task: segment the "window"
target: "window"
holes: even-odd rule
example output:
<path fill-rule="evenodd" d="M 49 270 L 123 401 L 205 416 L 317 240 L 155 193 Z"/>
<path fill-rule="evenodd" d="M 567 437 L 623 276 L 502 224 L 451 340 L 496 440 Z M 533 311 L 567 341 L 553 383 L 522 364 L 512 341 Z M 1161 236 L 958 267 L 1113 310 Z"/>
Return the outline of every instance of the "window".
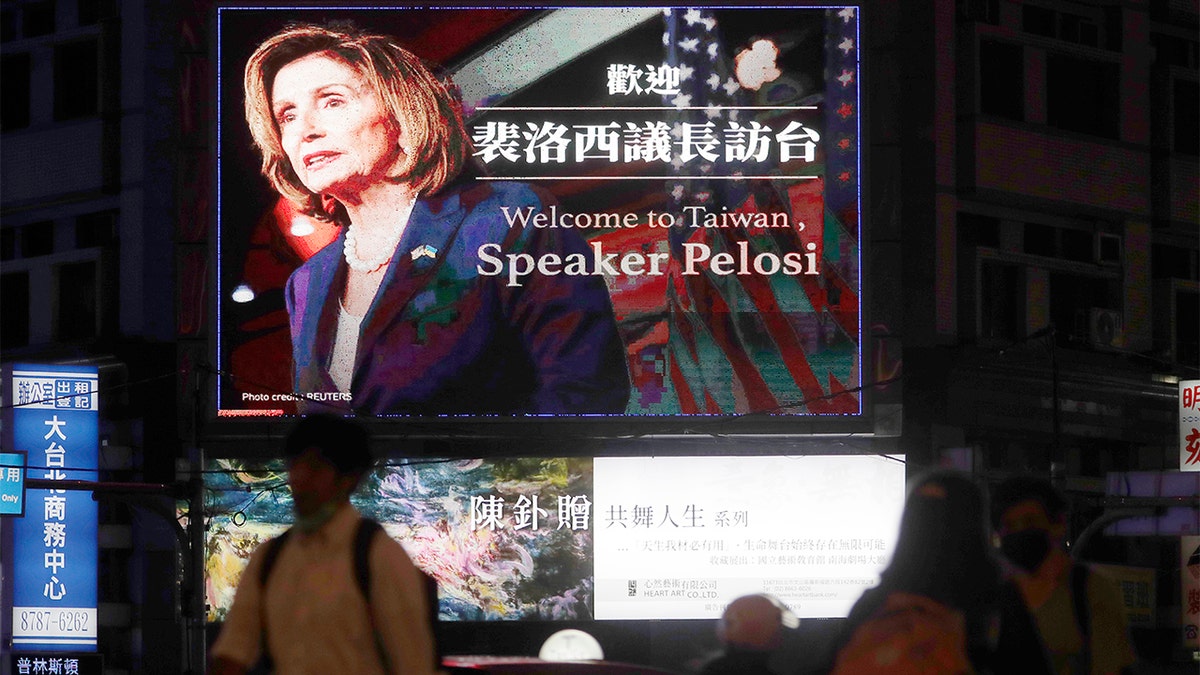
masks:
<path fill-rule="evenodd" d="M 959 0 L 958 5 L 960 16 L 963 20 L 979 22 L 994 25 L 999 25 L 999 0 Z"/>
<path fill-rule="evenodd" d="M 118 211 L 114 209 L 77 216 L 75 222 L 75 248 L 88 248 L 106 246 L 117 242 L 117 221 Z"/>
<path fill-rule="evenodd" d="M 1023 231 L 1023 244 L 1022 251 L 1029 254 L 1076 262 L 1089 263 L 1104 261 L 1110 263 L 1117 263 L 1120 259 L 1120 237 L 1116 235 L 1100 235 L 1098 240 L 1094 229 L 1069 227 L 1058 227 L 1036 223 L 1025 223 Z"/>
<path fill-rule="evenodd" d="M 1120 235 L 1102 233 L 1098 235 L 1096 250 L 1096 261 L 1102 264 L 1120 264 L 1122 259 L 1121 240 Z"/>
<path fill-rule="evenodd" d="M 0 42 L 9 42 L 17 38 L 17 14 L 15 10 L 7 9 L 0 11 Z"/>
<path fill-rule="evenodd" d="M 98 39 L 93 39 L 61 44 L 54 48 L 54 120 L 60 121 L 89 116 L 98 113 L 99 87 L 99 62 Z"/>
<path fill-rule="evenodd" d="M 0 230 L 0 260 L 12 260 L 16 258 L 16 239 L 17 229 L 13 227 L 7 227 Z"/>
<path fill-rule="evenodd" d="M 28 271 L 0 274 L 0 304 L 3 308 L 4 320 L 0 322 L 0 343 L 6 349 L 29 345 L 29 320 L 30 304 Z"/>
<path fill-rule="evenodd" d="M 1200 293 L 1181 289 L 1175 296 L 1175 328 L 1176 360 L 1180 363 L 1190 365 L 1194 367 L 1200 365 Z"/>
<path fill-rule="evenodd" d="M 1024 301 L 1025 295 L 1024 276 L 1019 265 L 990 260 L 983 260 L 982 265 L 980 283 L 980 339 L 998 339 L 1013 342 L 1023 336 L 1024 328 Z"/>
<path fill-rule="evenodd" d="M 23 37 L 28 38 L 46 35 L 55 32 L 55 2 L 51 0 L 44 0 L 37 2 L 29 2 L 22 5 L 23 25 Z"/>
<path fill-rule="evenodd" d="M 972 246 L 980 246 L 994 248 L 1000 248 L 1000 224 L 997 218 L 973 213 L 961 212 L 958 215 L 958 239 Z"/>
<path fill-rule="evenodd" d="M 21 236 L 21 257 L 26 258 L 48 255 L 54 253 L 54 221 L 41 221 L 22 227 Z"/>
<path fill-rule="evenodd" d="M 1021 6 L 1022 30 L 1027 33 L 1092 47 L 1101 47 L 1114 51 L 1120 51 L 1122 43 L 1123 19 L 1120 7 L 1089 8 L 1081 5 L 1076 8 L 1084 14 L 1056 10 L 1029 4 Z"/>
<path fill-rule="evenodd" d="M 1056 228 L 1050 226 L 1034 223 L 1026 223 L 1024 227 L 1024 238 L 1023 251 L 1029 254 L 1050 257 L 1057 256 Z"/>
<path fill-rule="evenodd" d="M 57 336 L 59 340 L 76 340 L 92 338 L 96 336 L 98 294 L 97 290 L 97 265 L 95 261 L 64 264 L 58 267 L 58 295 Z"/>
<path fill-rule="evenodd" d="M 1151 251 L 1151 273 L 1153 279 L 1171 279 L 1197 280 L 1197 250 L 1162 244 L 1153 244 Z"/>
<path fill-rule="evenodd" d="M 1119 71 L 1116 63 L 1087 60 L 1061 54 L 1049 54 L 1047 58 L 1046 92 L 1047 98 L 1047 123 L 1054 128 L 1116 139 L 1119 134 Z"/>
<path fill-rule="evenodd" d="M 1156 64 L 1171 66 L 1176 66 L 1196 71 L 1200 65 L 1200 44 L 1195 40 L 1191 40 L 1171 35 L 1156 33 L 1151 35 L 1151 40 L 1154 50 L 1154 58 Z"/>
<path fill-rule="evenodd" d="M 0 82 L 3 82 L 3 94 L 0 98 L 0 131 L 5 132 L 30 126 L 31 68 L 30 53 L 22 53 L 6 54 L 0 57 Z"/>
<path fill-rule="evenodd" d="M 115 0 L 77 0 L 78 21 L 79 25 L 94 25 L 103 20 L 117 16 L 117 8 Z"/>
<path fill-rule="evenodd" d="M 1029 33 L 1049 37 L 1056 37 L 1056 13 L 1052 10 L 1034 5 L 1022 5 L 1022 31 Z"/>
<path fill-rule="evenodd" d="M 1093 236 L 1091 232 L 1077 229 L 1063 228 L 1060 232 L 1060 256 L 1064 259 L 1079 262 L 1093 262 L 1096 254 Z"/>
<path fill-rule="evenodd" d="M 981 113 L 998 116 L 1019 121 L 1024 121 L 1024 60 L 1022 46 L 1012 44 L 985 40 L 980 42 L 979 48 L 980 78 L 979 84 Z"/>
<path fill-rule="evenodd" d="M 1175 152 L 1192 155 L 1200 155 L 1200 82 L 1175 78 L 1173 90 L 1174 138 L 1172 147 Z"/>
<path fill-rule="evenodd" d="M 1070 42 L 1094 47 L 1099 45 L 1099 31 L 1097 25 L 1089 18 L 1073 14 L 1063 13 L 1060 17 L 1060 35 L 1062 40 Z"/>
<path fill-rule="evenodd" d="M 1050 321 L 1059 328 L 1058 333 L 1060 342 L 1064 343 L 1069 340 L 1086 344 L 1089 340 L 1092 308 L 1115 309 L 1120 308 L 1119 283 L 1102 278 L 1065 272 L 1050 271 Z"/>

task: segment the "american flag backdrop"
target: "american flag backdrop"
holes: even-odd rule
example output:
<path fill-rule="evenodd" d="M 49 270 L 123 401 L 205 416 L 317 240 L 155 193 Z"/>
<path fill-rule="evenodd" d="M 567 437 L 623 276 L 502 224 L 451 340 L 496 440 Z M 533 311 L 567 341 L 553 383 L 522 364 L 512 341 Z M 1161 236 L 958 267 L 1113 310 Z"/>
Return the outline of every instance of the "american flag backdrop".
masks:
<path fill-rule="evenodd" d="M 681 69 L 680 93 L 664 96 L 664 106 L 675 107 L 671 120 L 677 139 L 683 123 L 713 122 L 718 131 L 733 121 L 746 126 L 755 121 L 779 131 L 794 119 L 822 133 L 815 161 L 710 162 L 673 165 L 675 177 L 666 186 L 677 215 L 687 206 L 703 206 L 708 212 L 735 211 L 746 213 L 788 211 L 793 223 L 792 229 L 692 228 L 681 217 L 668 238 L 674 264 L 667 291 L 669 337 L 663 356 L 664 381 L 684 414 L 855 414 L 861 411 L 859 307 L 858 18 L 854 7 L 826 9 L 824 82 L 810 92 L 782 83 L 752 91 L 742 88 L 734 77 L 733 44 L 727 50 L 716 13 L 708 9 L 664 9 L 664 62 Z M 683 275 L 678 267 L 685 241 L 704 243 L 714 252 L 735 252 L 748 245 L 751 254 L 815 251 L 819 259 L 819 275 Z M 730 181 L 730 176 L 770 176 Z"/>

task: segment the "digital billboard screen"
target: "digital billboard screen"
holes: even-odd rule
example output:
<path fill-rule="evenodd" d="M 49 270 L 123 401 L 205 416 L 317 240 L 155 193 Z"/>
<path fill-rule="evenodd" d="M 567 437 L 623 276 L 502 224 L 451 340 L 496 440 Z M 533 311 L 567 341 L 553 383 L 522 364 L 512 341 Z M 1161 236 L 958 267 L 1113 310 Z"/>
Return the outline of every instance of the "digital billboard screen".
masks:
<path fill-rule="evenodd" d="M 894 548 L 905 491 L 904 458 L 873 455 L 711 456 L 663 457 L 529 457 L 389 462 L 370 472 L 351 500 L 360 512 L 378 522 L 439 585 L 438 613 L 441 621 L 550 621 L 716 619 L 733 598 L 765 592 L 781 600 L 799 617 L 844 617 L 864 589 L 875 585 Z M 249 556 L 264 541 L 283 532 L 292 523 L 292 503 L 281 463 L 266 464 L 226 459 L 212 461 L 207 478 L 206 585 L 210 621 L 223 621 Z"/>
<path fill-rule="evenodd" d="M 857 7 L 316 8 L 221 6 L 217 12 L 218 117 L 215 410 L 219 417 L 286 415 L 315 411 L 424 420 L 487 418 L 687 419 L 761 414 L 785 419 L 860 418 L 867 413 L 863 395 L 860 15 Z"/>

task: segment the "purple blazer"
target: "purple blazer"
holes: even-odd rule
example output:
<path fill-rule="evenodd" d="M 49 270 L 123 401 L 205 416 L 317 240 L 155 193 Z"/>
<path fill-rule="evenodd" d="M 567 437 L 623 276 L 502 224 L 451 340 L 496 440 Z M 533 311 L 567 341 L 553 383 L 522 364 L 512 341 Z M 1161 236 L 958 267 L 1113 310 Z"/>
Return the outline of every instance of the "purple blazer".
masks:
<path fill-rule="evenodd" d="M 300 413 L 350 411 L 373 415 L 560 414 L 623 413 L 631 392 L 627 366 L 608 291 L 602 277 L 530 274 L 517 286 L 509 286 L 507 275 L 490 276 L 479 273 L 479 247 L 491 243 L 500 244 L 499 259 L 508 253 L 548 254 L 591 253 L 584 240 L 571 229 L 509 227 L 500 207 L 541 209 L 552 201 L 527 184 L 477 182 L 448 186 L 434 197 L 418 200 L 379 290 L 362 322 L 349 402 L 337 400 L 328 369 L 336 329 L 339 298 L 346 282 L 347 267 L 342 256 L 344 233 L 294 271 L 285 287 L 293 350 L 295 392 L 306 398 L 298 404 Z"/>

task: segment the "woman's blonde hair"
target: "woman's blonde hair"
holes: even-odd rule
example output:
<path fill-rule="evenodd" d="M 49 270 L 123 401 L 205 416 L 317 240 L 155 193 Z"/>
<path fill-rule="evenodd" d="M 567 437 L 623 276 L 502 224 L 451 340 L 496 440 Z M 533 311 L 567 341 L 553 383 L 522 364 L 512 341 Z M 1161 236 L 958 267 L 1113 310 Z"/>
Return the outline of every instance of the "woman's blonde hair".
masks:
<path fill-rule="evenodd" d="M 346 224 L 345 209 L 335 201 L 309 191 L 295 173 L 282 147 L 277 121 L 273 113 L 270 92 L 276 74 L 284 66 L 307 55 L 326 52 L 358 70 L 371 85 L 386 111 L 406 132 L 407 157 L 393 181 L 406 181 L 424 196 L 435 193 L 460 173 L 472 155 L 472 145 L 462 120 L 461 105 L 420 60 L 389 37 L 365 33 L 351 25 L 289 25 L 260 44 L 246 64 L 244 76 L 245 115 L 255 143 L 262 155 L 262 172 L 271 182 L 273 187 L 311 216 Z"/>

